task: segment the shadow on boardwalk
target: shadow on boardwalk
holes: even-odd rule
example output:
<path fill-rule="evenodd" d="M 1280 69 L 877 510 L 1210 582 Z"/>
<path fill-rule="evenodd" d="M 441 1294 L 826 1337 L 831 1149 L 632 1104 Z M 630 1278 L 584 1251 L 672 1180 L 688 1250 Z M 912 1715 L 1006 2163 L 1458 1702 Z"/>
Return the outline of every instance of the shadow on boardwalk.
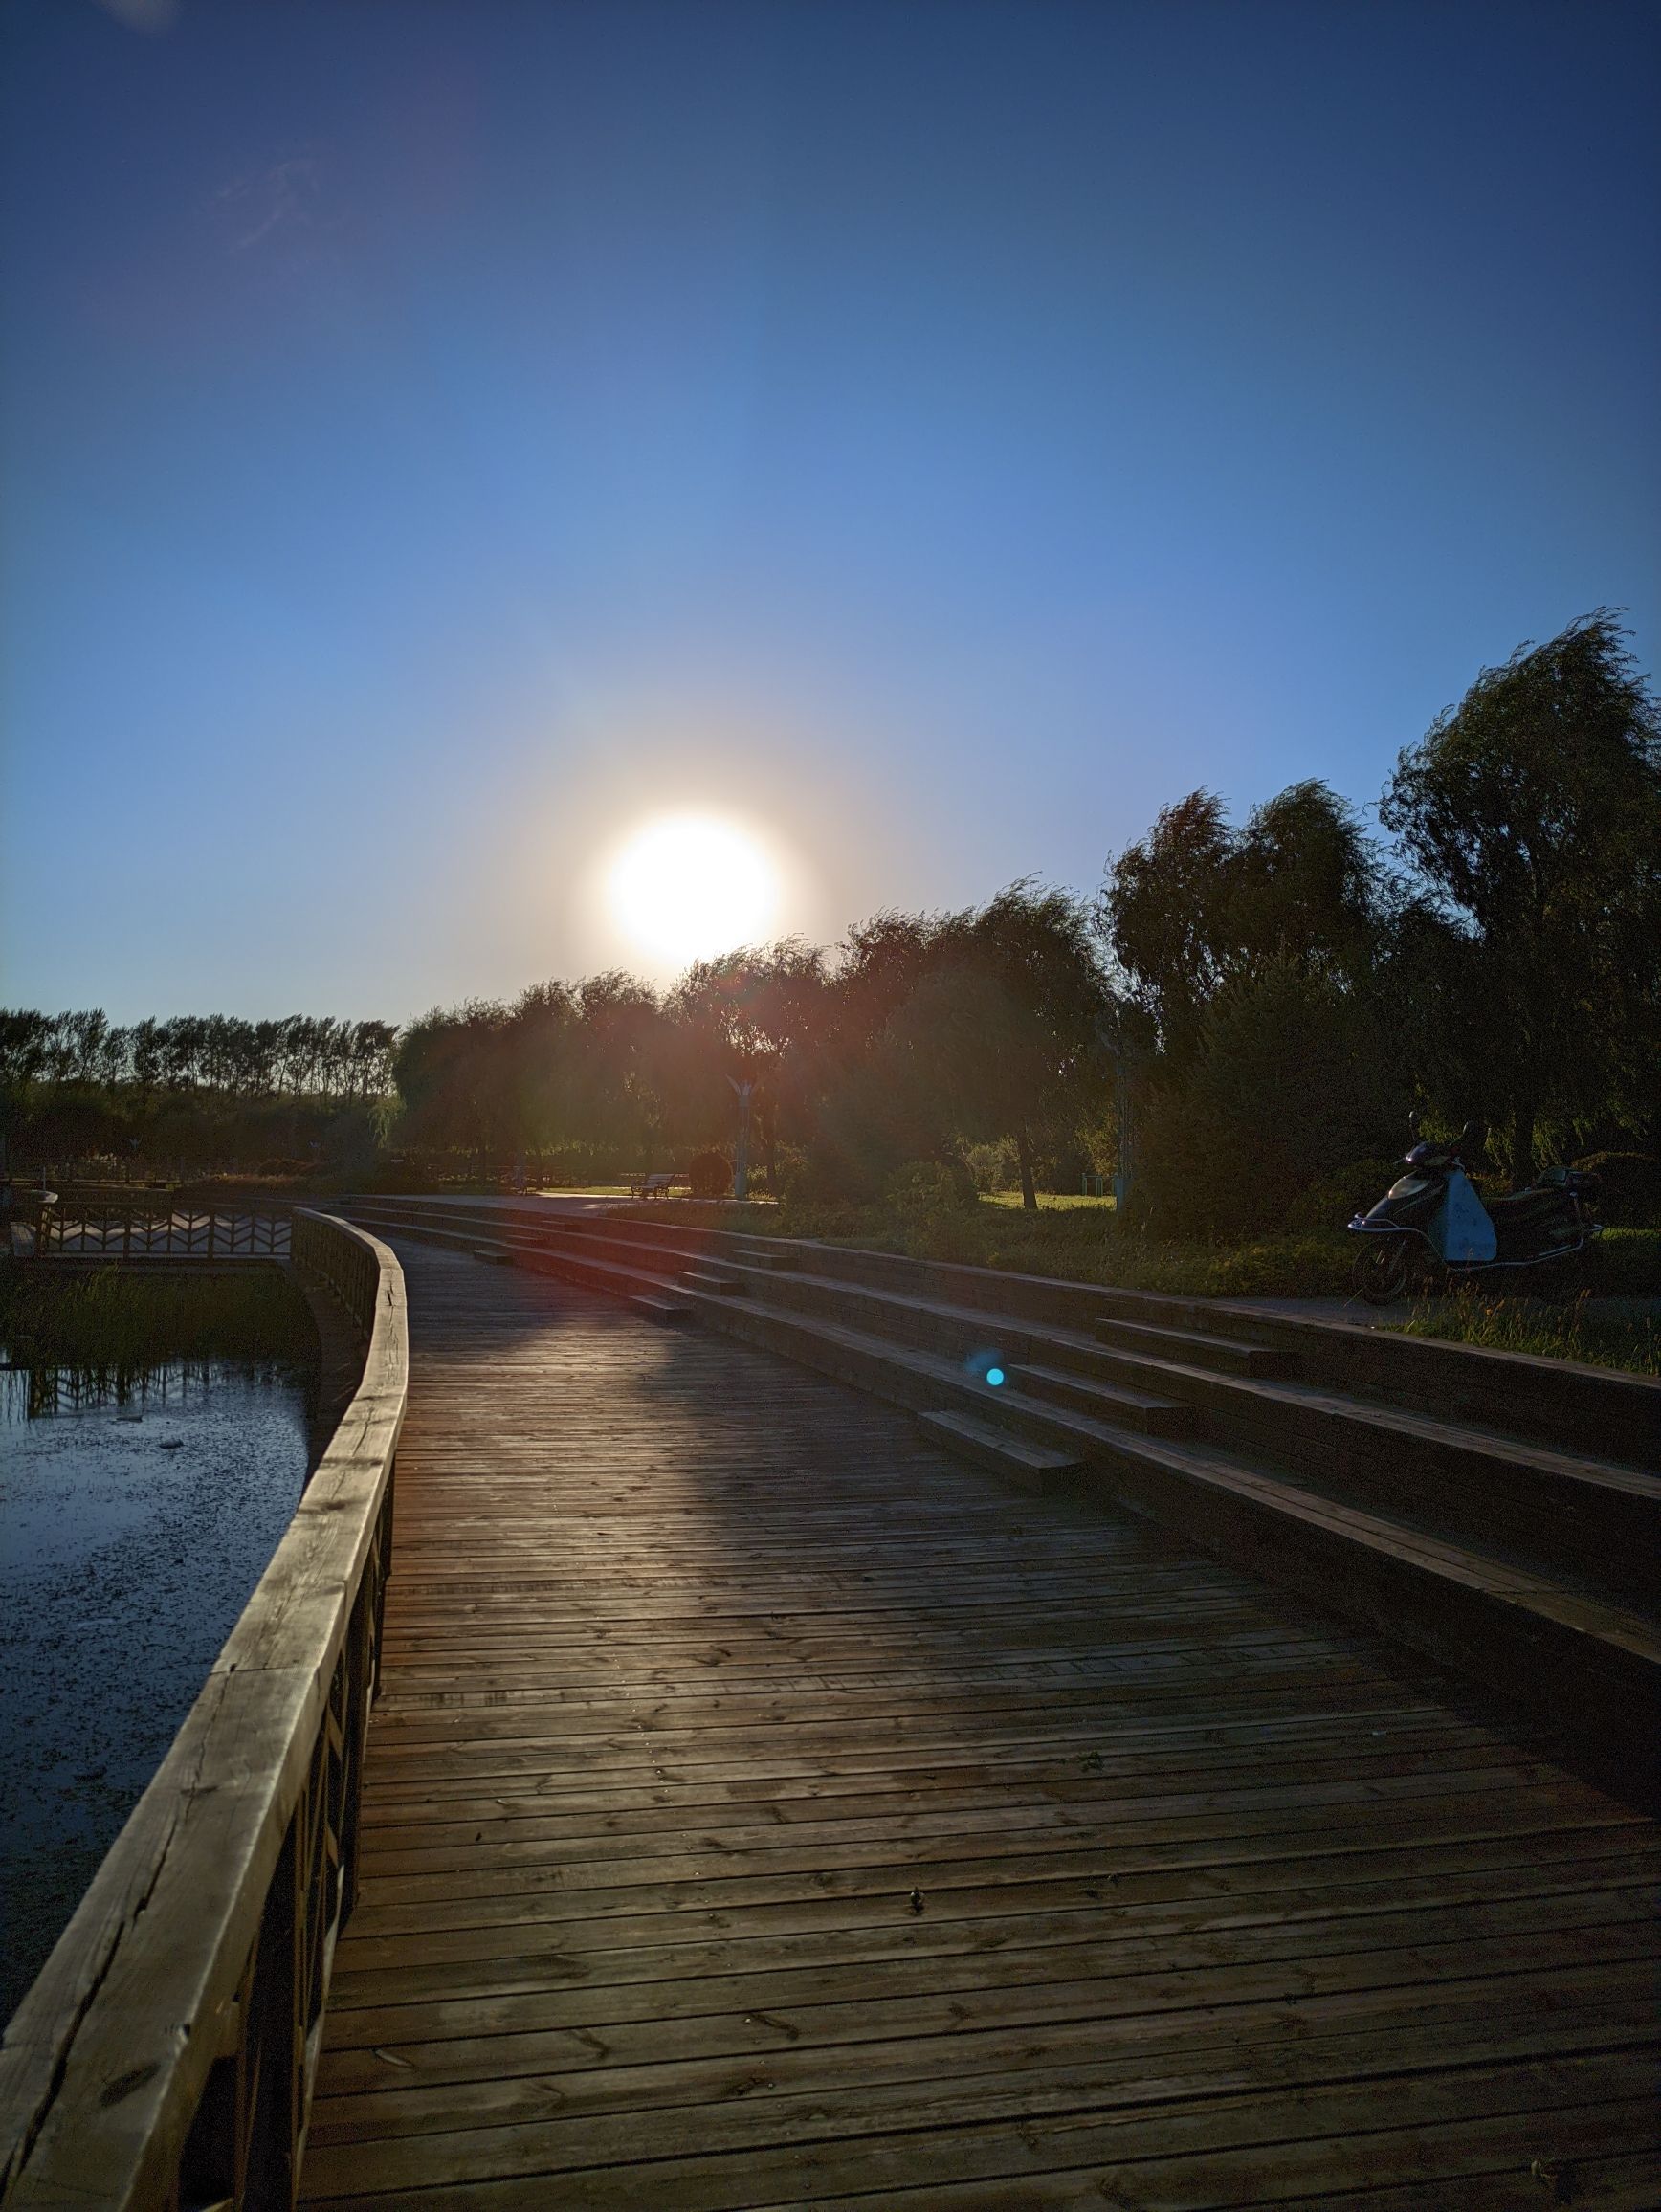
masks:
<path fill-rule="evenodd" d="M 729 1339 L 664 1332 L 564 1285 L 407 1245 L 414 1380 L 400 1466 L 385 1693 L 370 1739 L 361 1902 L 339 1950 L 304 2184 L 310 2203 L 472 2208 L 611 2207 L 1207 2205 L 1364 2200 L 1375 2211 L 1580 2201 L 1640 2206 L 1661 2196 L 1651 2101 L 1653 1825 L 1539 1759 L 1368 1645 L 1125 1518 L 1008 1492 L 924 1447 L 905 1416 Z"/>

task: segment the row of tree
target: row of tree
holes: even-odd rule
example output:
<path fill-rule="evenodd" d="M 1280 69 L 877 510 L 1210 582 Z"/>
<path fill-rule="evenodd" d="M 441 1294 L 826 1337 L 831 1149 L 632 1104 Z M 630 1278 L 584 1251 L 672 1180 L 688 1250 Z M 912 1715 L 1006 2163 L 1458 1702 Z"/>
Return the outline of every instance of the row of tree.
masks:
<path fill-rule="evenodd" d="M 393 1058 L 403 1146 L 474 1153 L 482 1163 L 524 1153 L 538 1169 L 551 1161 L 643 1170 L 703 1145 L 728 1143 L 746 1110 L 766 1184 L 865 1199 L 906 1161 L 957 1159 L 964 1140 L 1009 1138 L 1029 1194 L 1061 1145 L 1076 1157 L 1082 1129 L 1101 1114 L 1100 1073 L 1112 1000 L 1084 903 L 1069 895 L 1018 884 L 980 910 L 943 915 L 883 914 L 853 929 L 835 958 L 794 939 L 700 962 L 662 996 L 620 973 L 532 989 L 512 1006 L 476 1004 L 425 1016 L 400 1037 Z"/>
<path fill-rule="evenodd" d="M 1661 1153 L 1661 721 L 1617 621 L 1602 610 L 1483 675 L 1399 762 L 1377 808 L 1389 849 L 1320 784 L 1294 785 L 1232 830 L 1217 799 L 1198 791 L 1171 808 L 1111 870 L 1103 907 L 1118 981 L 1143 1057 L 1144 1201 L 1167 1227 L 1258 1228 L 1294 1210 L 1299 1194 L 1371 1153 L 1391 1154 L 1409 1103 L 1456 1127 L 1471 1119 L 1490 1130 L 1492 1163 L 1526 1183 L 1542 1143 L 1559 1157 L 1621 1143 Z"/>
<path fill-rule="evenodd" d="M 750 1092 L 768 1182 L 865 1198 L 908 1161 L 953 1161 L 973 1141 L 1007 1139 L 1029 1206 L 1042 1181 L 1074 1187 L 1079 1167 L 1110 1157 L 1115 1095 L 1134 1109 L 1138 1213 L 1171 1233 L 1264 1228 L 1351 1168 L 1373 1176 L 1398 1148 L 1409 1105 L 1456 1127 L 1473 1118 L 1493 1132 L 1495 1164 L 1526 1182 L 1542 1143 L 1563 1156 L 1621 1142 L 1661 1152 L 1661 720 L 1619 623 L 1605 609 L 1490 671 L 1401 758 L 1377 807 L 1384 839 L 1322 782 L 1296 784 L 1233 826 L 1214 793 L 1191 792 L 1113 862 L 1096 900 L 1017 883 L 983 908 L 945 915 L 883 914 L 853 930 L 833 959 L 793 940 L 698 965 L 665 998 L 618 974 L 428 1017 L 401 1037 L 393 1061 L 407 1140 L 493 1154 L 613 1144 L 635 1165 L 732 1134 L 735 1091 Z"/>
<path fill-rule="evenodd" d="M 256 1166 L 280 1159 L 309 1168 L 326 1158 L 342 1165 L 372 1157 L 375 1130 L 390 1088 L 394 1024 L 299 1016 L 263 1023 L 214 1015 L 114 1026 L 101 1011 L 57 1014 L 0 1009 L 0 1128 L 14 1165 L 117 1159 L 124 1168 Z"/>
<path fill-rule="evenodd" d="M 389 1090 L 391 1050 L 398 1031 L 393 1024 L 298 1015 L 260 1023 L 220 1015 L 143 1020 L 127 1028 L 111 1024 L 101 1010 L 50 1014 L 0 1008 L 0 1081 L 10 1090 L 33 1083 L 53 1086 L 128 1087 L 144 1096 L 160 1092 L 214 1094 L 230 1099 L 294 1097 L 340 1103 L 379 1099 Z"/>
<path fill-rule="evenodd" d="M 862 1201 L 917 1161 L 962 1184 L 965 1147 L 1006 1146 L 1027 1201 L 1114 1157 L 1116 1097 L 1135 1114 L 1136 1211 L 1167 1234 L 1273 1227 L 1344 1171 L 1396 1152 L 1409 1103 L 1447 1123 L 1486 1122 L 1515 1179 L 1527 1179 L 1541 1140 L 1564 1154 L 1620 1142 L 1661 1151 L 1661 720 L 1617 621 L 1604 610 L 1489 672 L 1400 761 L 1377 809 L 1388 844 L 1321 782 L 1296 784 L 1234 826 L 1213 793 L 1189 793 L 1112 863 L 1094 900 L 1023 881 L 981 907 L 946 914 L 880 913 L 830 953 L 793 939 L 698 964 L 667 994 L 618 972 L 428 1014 L 396 1035 L 384 1024 L 147 1024 L 114 1031 L 98 1016 L 0 1018 L 0 1077 L 10 1095 L 56 1084 L 364 1101 L 388 1095 L 382 1131 L 408 1171 L 576 1177 L 645 1171 L 733 1140 L 743 1113 L 767 1186 Z"/>

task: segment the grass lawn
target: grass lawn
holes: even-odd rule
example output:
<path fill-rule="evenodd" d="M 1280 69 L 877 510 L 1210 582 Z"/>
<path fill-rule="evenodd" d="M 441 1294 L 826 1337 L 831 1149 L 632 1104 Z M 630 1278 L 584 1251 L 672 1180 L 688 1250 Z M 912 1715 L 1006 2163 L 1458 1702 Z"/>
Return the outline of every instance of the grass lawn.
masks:
<path fill-rule="evenodd" d="M 1117 1201 L 1110 1195 L 1061 1194 L 1039 1192 L 1037 1196 L 1039 1211 L 1086 1211 L 1113 1213 Z M 1017 1210 L 1023 1210 L 1021 1193 L 1017 1190 L 982 1193 L 981 1204 Z"/>
<path fill-rule="evenodd" d="M 572 1197 L 631 1197 L 631 1186 L 625 1183 L 591 1183 L 584 1185 L 563 1184 L 529 1188 L 521 1195 L 562 1198 Z M 513 1196 L 518 1194 L 508 1192 L 494 1195 Z"/>
<path fill-rule="evenodd" d="M 1403 1326 L 1405 1333 L 1458 1341 L 1506 1352 L 1569 1360 L 1661 1378 L 1661 1299 L 1591 1298 L 1584 1294 L 1558 1304 L 1534 1298 L 1497 1296 L 1474 1287 L 1459 1294 L 1420 1301 Z"/>

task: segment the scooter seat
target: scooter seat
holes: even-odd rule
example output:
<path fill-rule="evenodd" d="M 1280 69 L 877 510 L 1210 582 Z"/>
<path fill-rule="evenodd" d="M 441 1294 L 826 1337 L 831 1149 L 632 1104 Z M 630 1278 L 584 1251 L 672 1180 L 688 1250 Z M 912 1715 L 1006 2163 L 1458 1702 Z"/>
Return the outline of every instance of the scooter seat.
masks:
<path fill-rule="evenodd" d="M 1496 1228 L 1502 1224 L 1509 1229 L 1539 1222 L 1543 1222 L 1566 1211 L 1563 1192 L 1550 1188 L 1527 1190 L 1487 1202 L 1487 1210 Z"/>

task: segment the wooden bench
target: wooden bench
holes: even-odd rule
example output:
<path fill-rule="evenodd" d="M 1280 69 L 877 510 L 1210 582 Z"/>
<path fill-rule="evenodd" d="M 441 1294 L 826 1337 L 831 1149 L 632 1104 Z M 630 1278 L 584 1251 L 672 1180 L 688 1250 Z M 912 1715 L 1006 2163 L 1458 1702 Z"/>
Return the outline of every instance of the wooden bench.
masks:
<path fill-rule="evenodd" d="M 630 1183 L 631 1196 L 636 1199 L 649 1199 L 653 1196 L 669 1196 L 675 1179 L 671 1173 L 658 1173 L 633 1178 Z"/>

